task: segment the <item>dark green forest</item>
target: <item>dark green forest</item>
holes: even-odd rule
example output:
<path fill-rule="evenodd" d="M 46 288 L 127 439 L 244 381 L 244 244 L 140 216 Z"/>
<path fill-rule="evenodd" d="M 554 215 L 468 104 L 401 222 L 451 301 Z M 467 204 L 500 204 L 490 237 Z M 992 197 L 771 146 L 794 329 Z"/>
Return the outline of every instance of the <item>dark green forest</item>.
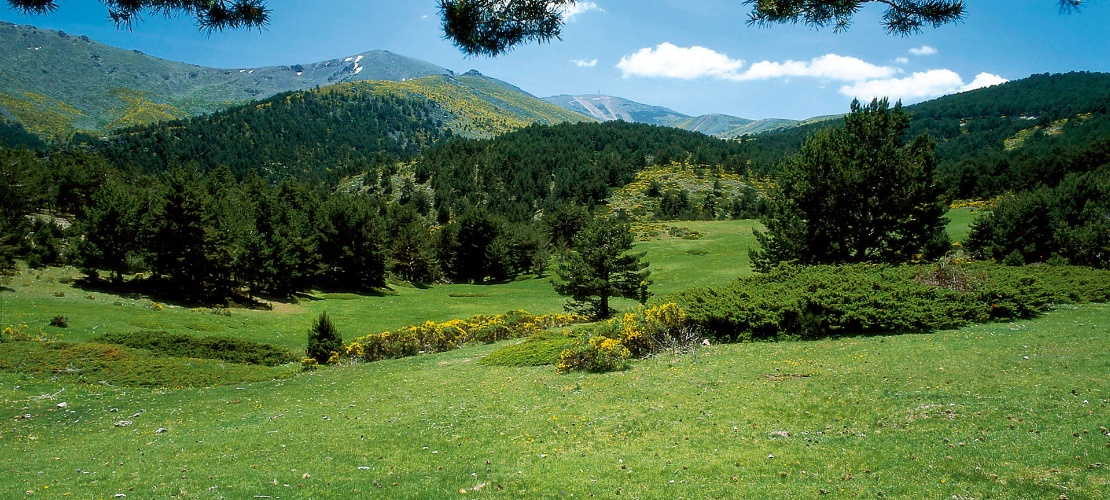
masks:
<path fill-rule="evenodd" d="M 442 281 L 486 283 L 546 272 L 552 255 L 565 249 L 592 217 L 592 210 L 648 166 L 677 163 L 705 170 L 775 178 L 783 164 L 818 129 L 844 126 L 843 119 L 731 141 L 670 128 L 620 122 L 531 126 L 487 140 L 453 138 L 441 111 L 432 102 L 325 90 L 285 94 L 209 116 L 123 130 L 111 137 L 48 147 L 14 123 L 0 122 L 0 202 L 0 268 L 9 269 L 17 258 L 33 267 L 69 263 L 86 270 L 89 282 L 199 301 L 251 300 L 257 296 L 289 296 L 319 287 L 375 293 L 392 278 L 426 285 Z M 1107 268 L 1110 251 L 1110 75 L 1074 73 L 1040 76 L 903 108 L 911 119 L 902 139 L 935 142 L 936 185 L 946 198 L 998 198 L 997 207 L 980 215 L 965 246 L 976 256 L 1015 264 L 1051 261 Z M 655 217 L 665 219 L 692 213 L 661 203 Z M 679 199 L 686 193 L 661 192 L 654 195 Z M 761 215 L 738 210 L 731 216 Z"/>
<path fill-rule="evenodd" d="M 429 146 L 450 137 L 452 132 L 444 127 L 445 112 L 431 100 L 372 95 L 370 88 L 349 87 L 342 91 L 309 91 L 280 94 L 258 102 L 237 106 L 213 114 L 153 125 L 125 128 L 105 140 L 93 141 L 92 146 L 118 168 L 136 172 L 159 173 L 182 164 L 207 172 L 226 165 L 238 179 L 252 172 L 270 181 L 294 179 L 306 182 L 334 183 L 344 176 L 376 169 L 413 158 Z"/>
<path fill-rule="evenodd" d="M 568 203 L 591 208 L 607 199 L 611 189 L 625 185 L 633 180 L 636 173 L 649 165 L 667 165 L 674 161 L 707 166 L 732 172 L 742 172 L 745 164 L 740 144 L 674 128 L 619 122 L 597 124 L 585 123 L 548 126 L 535 125 L 487 140 L 454 140 L 432 149 L 420 158 L 415 165 L 416 180 L 433 186 L 438 208 L 458 212 L 469 206 L 487 206 L 490 210 L 516 221 L 528 220 L 544 209 L 550 210 Z"/>

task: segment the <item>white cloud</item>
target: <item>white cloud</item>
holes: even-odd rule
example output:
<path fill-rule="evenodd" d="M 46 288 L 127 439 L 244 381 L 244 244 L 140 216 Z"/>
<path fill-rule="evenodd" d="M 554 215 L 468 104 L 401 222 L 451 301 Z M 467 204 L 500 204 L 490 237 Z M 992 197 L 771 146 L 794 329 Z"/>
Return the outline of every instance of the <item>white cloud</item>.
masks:
<path fill-rule="evenodd" d="M 811 77 L 844 81 L 860 81 L 878 78 L 889 78 L 897 72 L 895 68 L 874 65 L 857 58 L 842 56 L 834 54 L 827 54 L 806 62 L 789 60 L 783 63 L 768 61 L 755 63 L 737 79 L 746 80 L 755 80 L 797 76 Z"/>
<path fill-rule="evenodd" d="M 596 66 L 599 60 L 595 59 L 589 60 L 576 59 L 571 61 L 574 65 L 580 68 L 591 68 Z"/>
<path fill-rule="evenodd" d="M 663 43 L 653 48 L 644 48 L 631 55 L 623 57 L 617 65 L 625 77 L 633 76 L 690 79 L 706 77 L 735 81 L 758 80 L 792 77 L 809 77 L 854 82 L 894 76 L 898 70 L 892 67 L 875 65 L 854 57 L 827 54 L 808 61 L 798 61 L 788 60 L 784 62 L 763 61 L 752 64 L 746 71 L 740 71 L 745 62 L 704 47 L 679 47 L 669 43 Z"/>
<path fill-rule="evenodd" d="M 581 1 L 563 7 L 562 12 L 564 20 L 569 21 L 576 16 L 593 10 L 604 12 L 595 2 L 581 2 Z"/>
<path fill-rule="evenodd" d="M 740 79 L 739 69 L 745 64 L 742 60 L 732 59 L 726 55 L 704 47 L 678 47 L 670 43 L 665 42 L 654 48 L 644 48 L 629 56 L 622 57 L 616 67 L 622 70 L 623 76 L 660 77 L 684 79 L 693 79 L 703 77 L 714 77 L 724 79 Z"/>
<path fill-rule="evenodd" d="M 895 64 L 899 64 L 904 65 L 909 63 L 909 59 L 905 57 L 899 57 L 894 60 Z"/>
<path fill-rule="evenodd" d="M 910 54 L 916 56 L 927 56 L 937 54 L 938 50 L 933 47 L 926 45 L 916 48 L 911 48 L 909 51 Z"/>
<path fill-rule="evenodd" d="M 959 74 L 947 69 L 937 69 L 923 72 L 916 72 L 908 77 L 871 80 L 841 87 L 840 94 L 867 100 L 874 97 L 888 97 L 892 99 L 915 100 L 922 98 L 929 98 L 1007 82 L 1003 77 L 987 73 L 981 73 L 969 84 L 965 84 Z"/>
<path fill-rule="evenodd" d="M 1008 80 L 1000 76 L 983 72 L 978 74 L 972 82 L 961 88 L 961 91 L 965 91 L 992 86 L 1008 82 Z"/>

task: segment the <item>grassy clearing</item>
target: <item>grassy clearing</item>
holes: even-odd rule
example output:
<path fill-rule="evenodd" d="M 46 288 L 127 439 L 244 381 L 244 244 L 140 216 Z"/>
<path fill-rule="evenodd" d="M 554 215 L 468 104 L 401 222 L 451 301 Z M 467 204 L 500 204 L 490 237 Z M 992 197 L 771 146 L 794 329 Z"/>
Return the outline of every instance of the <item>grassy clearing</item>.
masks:
<path fill-rule="evenodd" d="M 139 297 L 129 298 L 93 290 L 75 288 L 72 281 L 81 277 L 81 272 L 71 268 L 26 271 L 12 278 L 2 293 L 3 307 L 0 325 L 29 324 L 35 331 L 42 325 L 48 335 L 71 341 L 87 341 L 107 334 L 152 331 L 203 336 L 232 336 L 250 341 L 274 344 L 299 352 L 304 350 L 306 331 L 312 320 L 326 310 L 345 339 L 428 321 L 440 322 L 482 314 L 497 314 L 520 309 L 536 314 L 562 312 L 565 299 L 553 292 L 550 275 L 490 286 L 457 284 L 420 288 L 396 283 L 388 294 L 377 296 L 318 292 L 291 303 L 276 303 L 273 311 L 240 309 L 189 308 Z M 699 240 L 657 239 L 637 244 L 637 251 L 647 251 L 652 270 L 652 291 L 657 297 L 695 285 L 724 284 L 740 275 L 751 273 L 746 249 L 755 242 L 751 234 L 752 221 L 729 221 L 721 222 L 689 222 L 681 223 L 703 234 Z M 54 316 L 67 316 L 69 328 L 45 327 Z M 613 301 L 616 308 L 634 307 L 634 301 Z"/>
<path fill-rule="evenodd" d="M 990 324 L 927 335 L 855 337 L 808 342 L 714 345 L 682 357 L 663 356 L 635 364 L 630 371 L 598 375 L 557 375 L 548 367 L 486 367 L 475 362 L 498 346 L 484 346 L 434 355 L 323 370 L 283 381 L 168 392 L 66 384 L 49 376 L 0 374 L 0 470 L 6 490 L 82 498 L 112 496 L 347 497 L 381 494 L 402 497 L 444 497 L 472 493 L 509 497 L 621 496 L 674 498 L 819 497 L 822 491 L 841 497 L 942 498 L 1104 498 L 1110 489 L 1105 468 L 1108 439 L 1099 428 L 1110 425 L 1110 358 L 1102 348 L 1110 306 L 1088 304 L 1054 312 L 1041 319 L 1007 324 Z"/>

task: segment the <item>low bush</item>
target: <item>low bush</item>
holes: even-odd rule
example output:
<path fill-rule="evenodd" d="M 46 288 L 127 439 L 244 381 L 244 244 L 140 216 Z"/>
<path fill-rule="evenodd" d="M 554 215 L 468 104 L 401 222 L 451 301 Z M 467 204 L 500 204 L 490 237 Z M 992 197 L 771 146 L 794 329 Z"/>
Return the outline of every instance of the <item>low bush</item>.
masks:
<path fill-rule="evenodd" d="M 810 339 L 839 334 L 911 333 L 953 328 L 975 322 L 1033 317 L 1057 302 L 1106 301 L 1110 296 L 1110 272 L 1086 268 L 1042 265 L 1014 268 L 985 263 L 943 262 L 921 266 L 850 265 L 802 267 L 784 264 L 770 272 L 740 279 L 727 286 L 695 288 L 673 294 L 668 298 L 686 311 L 690 322 L 725 340 Z"/>
<path fill-rule="evenodd" d="M 277 346 L 228 337 L 196 337 L 184 334 L 161 332 L 139 332 L 135 333 L 111 333 L 96 340 L 100 342 L 138 349 L 145 349 L 158 356 L 169 357 L 211 359 L 233 363 L 272 366 L 293 362 L 299 360 L 294 354 L 286 349 Z"/>
<path fill-rule="evenodd" d="M 697 330 L 690 322 L 682 308 L 673 303 L 665 303 L 660 305 L 627 313 L 622 317 L 579 329 L 574 333 L 583 340 L 564 351 L 559 358 L 557 369 L 562 372 L 575 371 L 601 372 L 627 368 L 629 359 L 645 357 L 663 350 L 685 351 L 696 347 L 701 339 Z"/>
<path fill-rule="evenodd" d="M 503 346 L 481 359 L 478 363 L 487 366 L 535 366 L 552 365 L 557 363 L 562 352 L 579 342 L 579 337 L 566 331 L 555 331 L 545 330 L 530 336 L 520 342 Z"/>
<path fill-rule="evenodd" d="M 229 363 L 213 359 L 192 359 L 152 356 L 151 351 L 112 344 L 89 342 L 19 342 L 0 345 L 0 372 L 45 378 L 63 383 L 72 383 L 135 387 L 155 387 L 175 389 L 190 387 L 204 387 L 265 381 L 292 376 L 297 372 L 287 367 L 269 367 L 249 364 Z"/>
<path fill-rule="evenodd" d="M 627 369 L 630 365 L 631 351 L 618 340 L 601 335 L 583 337 L 583 341 L 563 351 L 560 355 L 557 369 L 561 372 L 578 371 L 601 372 L 617 371 Z"/>
<path fill-rule="evenodd" d="M 345 347 L 345 355 L 358 360 L 372 361 L 453 350 L 463 345 L 475 343 L 491 343 L 508 339 L 525 337 L 547 329 L 566 326 L 584 321 L 582 316 L 571 314 L 552 314 L 536 316 L 524 311 L 512 311 L 501 315 L 479 315 L 463 320 L 452 320 L 442 323 L 426 322 L 422 324 L 403 327 L 395 331 L 380 332 L 357 338 Z"/>

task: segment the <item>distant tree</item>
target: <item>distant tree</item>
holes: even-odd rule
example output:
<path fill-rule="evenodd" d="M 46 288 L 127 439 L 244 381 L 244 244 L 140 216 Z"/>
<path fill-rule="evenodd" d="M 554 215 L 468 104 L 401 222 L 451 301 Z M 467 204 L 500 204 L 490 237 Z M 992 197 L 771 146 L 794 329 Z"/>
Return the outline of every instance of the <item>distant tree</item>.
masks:
<path fill-rule="evenodd" d="M 556 271 L 560 280 L 553 282 L 556 292 L 570 298 L 566 309 L 588 314 L 598 319 L 608 318 L 611 313 L 609 302 L 610 297 L 622 297 L 645 303 L 649 295 L 648 289 L 650 272 L 648 262 L 641 260 L 646 253 L 628 253 L 634 243 L 629 223 L 599 216 L 593 220 L 574 238 L 573 249 L 562 257 Z"/>
<path fill-rule="evenodd" d="M 96 279 L 100 270 L 109 271 L 112 281 L 121 283 L 124 274 L 139 271 L 144 258 L 144 212 L 148 207 L 140 195 L 122 182 L 113 180 L 106 183 L 93 193 L 91 202 L 81 214 L 78 229 L 83 236 L 76 244 L 76 264 L 91 278 Z"/>
<path fill-rule="evenodd" d="M 545 229 L 551 244 L 556 250 L 564 250 L 571 247 L 573 239 L 578 232 L 590 222 L 590 213 L 588 209 L 579 205 L 571 204 L 560 204 L 553 209 L 544 213 L 541 222 Z"/>
<path fill-rule="evenodd" d="M 167 293 L 190 299 L 223 299 L 230 293 L 219 278 L 231 274 L 220 267 L 231 264 L 219 259 L 216 243 L 219 237 L 214 224 L 212 207 L 213 201 L 200 175 L 193 171 L 178 168 L 168 172 L 165 178 L 165 189 L 155 217 L 157 221 L 152 240 L 153 272 L 166 279 Z"/>
<path fill-rule="evenodd" d="M 767 230 L 755 232 L 761 248 L 751 250 L 752 263 L 758 271 L 768 271 L 779 263 L 822 264 L 865 262 L 907 263 L 923 253 L 928 256 L 943 252 L 948 247 L 943 214 L 947 209 L 940 198 L 941 190 L 934 178 L 934 143 L 922 134 L 908 144 L 903 140 L 909 120 L 898 102 L 891 110 L 886 98 L 863 105 L 854 100 L 842 127 L 821 130 L 807 140 L 799 152 L 783 161 L 777 187 L 769 194 L 768 213 L 761 219 Z"/>
<path fill-rule="evenodd" d="M 1002 198 L 996 206 L 984 212 L 973 221 L 966 247 L 977 256 L 1016 265 L 1039 262 L 1052 262 L 1056 257 L 1074 265 L 1082 265 L 1100 268 L 1110 268 L 1110 162 L 1098 170 L 1082 174 L 1070 173 L 1054 189 L 1043 185 L 1036 189 L 1011 194 Z"/>
<path fill-rule="evenodd" d="M 393 204 L 389 207 L 387 227 L 388 237 L 389 267 L 391 273 L 399 279 L 418 284 L 430 284 L 440 276 L 439 264 L 436 259 L 433 235 L 426 222 L 414 206 Z"/>
<path fill-rule="evenodd" d="M 23 240 L 28 231 L 28 215 L 34 212 L 39 195 L 36 179 L 41 173 L 41 162 L 31 151 L 0 148 L 0 274 L 11 269 L 23 245 Z"/>
<path fill-rule="evenodd" d="M 269 12 L 263 0 L 99 0 L 106 5 L 110 19 L 120 27 L 131 28 L 135 19 L 141 16 L 144 11 L 164 15 L 168 17 L 181 14 L 194 18 L 200 29 L 211 32 L 225 29 L 250 28 L 261 28 L 267 24 Z M 57 10 L 58 4 L 55 0 L 7 0 L 10 6 L 25 13 L 44 14 Z"/>
<path fill-rule="evenodd" d="M 323 279 L 330 285 L 350 290 L 368 291 L 385 285 L 386 260 L 386 236 L 384 223 L 379 212 L 381 207 L 377 200 L 361 195 L 336 194 L 328 198 L 323 204 L 318 218 L 317 227 L 320 237 L 318 248 L 323 267 Z"/>

